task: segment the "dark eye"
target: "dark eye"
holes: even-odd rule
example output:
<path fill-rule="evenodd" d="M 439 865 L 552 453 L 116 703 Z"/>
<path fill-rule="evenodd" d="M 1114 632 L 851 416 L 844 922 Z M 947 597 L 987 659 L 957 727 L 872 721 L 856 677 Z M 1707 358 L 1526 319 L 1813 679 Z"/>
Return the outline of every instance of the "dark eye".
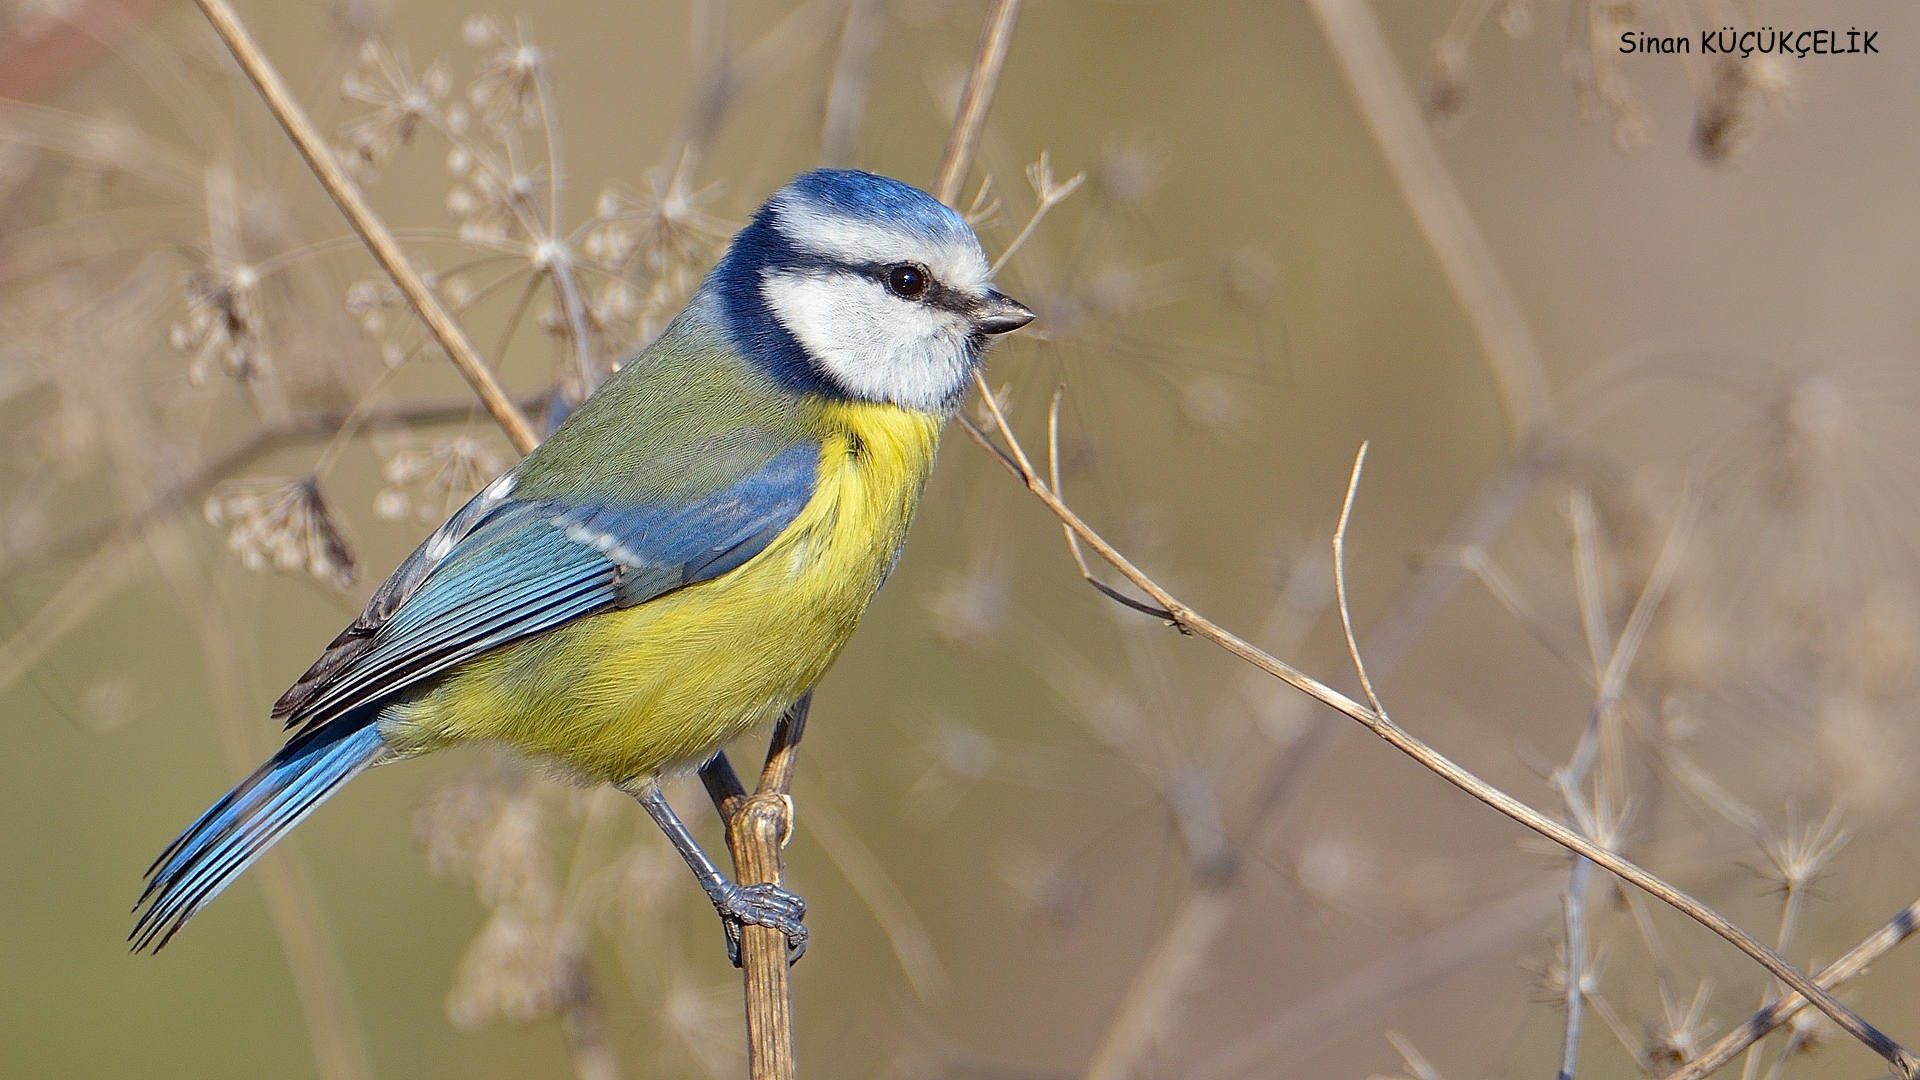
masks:
<path fill-rule="evenodd" d="M 888 271 L 887 284 L 890 290 L 897 295 L 910 300 L 918 298 L 926 291 L 929 279 L 926 271 L 917 266 L 909 264 L 895 265 Z"/>

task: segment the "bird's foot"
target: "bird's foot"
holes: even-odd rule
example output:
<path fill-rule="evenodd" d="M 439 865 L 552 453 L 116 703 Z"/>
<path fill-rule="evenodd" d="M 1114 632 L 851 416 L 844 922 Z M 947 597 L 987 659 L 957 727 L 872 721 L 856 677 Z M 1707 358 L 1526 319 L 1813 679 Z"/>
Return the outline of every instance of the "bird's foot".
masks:
<path fill-rule="evenodd" d="M 807 905 L 801 896 L 771 884 L 741 885 L 724 881 L 707 892 L 721 918 L 726 935 L 730 960 L 736 968 L 741 966 L 742 926 L 747 925 L 767 926 L 781 931 L 787 940 L 789 964 L 796 962 L 806 951 L 808 931 L 802 922 Z"/>

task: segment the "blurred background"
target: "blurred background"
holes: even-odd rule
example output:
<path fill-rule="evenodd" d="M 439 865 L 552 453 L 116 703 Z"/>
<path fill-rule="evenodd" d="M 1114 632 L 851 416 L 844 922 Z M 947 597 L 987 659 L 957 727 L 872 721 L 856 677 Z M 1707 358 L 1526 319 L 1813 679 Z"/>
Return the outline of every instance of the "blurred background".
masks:
<path fill-rule="evenodd" d="M 1394 718 L 1486 778 L 1694 892 L 1808 969 L 1836 957 L 1920 894 L 1914 837 L 1920 637 L 1917 471 L 1920 13 L 1892 0 L 1829 6 L 1698 0 L 1416 3 L 1031 0 L 1022 15 L 966 198 L 991 257 L 1020 241 L 998 280 L 1042 317 L 991 356 L 1013 428 L 1042 451 L 1056 387 L 1065 496 L 1111 540 L 1195 608 L 1336 686 L 1350 686 L 1328 546 L 1356 447 L 1372 440 L 1348 540 L 1352 616 Z M 0 3 L 0 939 L 0 1071 L 9 1076 L 743 1077 L 740 991 L 709 907 L 635 806 L 480 748 L 374 771 L 333 800 L 157 958 L 127 955 L 128 911 L 151 856 L 277 743 L 266 708 L 434 523 L 512 460 L 510 449 L 392 293 L 190 5 L 153 0 Z M 1579 1076 L 1663 1075 L 1777 993 L 1753 963 L 1654 902 L 1622 892 L 1286 687 L 1083 586 L 1052 518 L 957 430 L 950 433 L 906 556 L 817 698 L 796 793 L 801 827 L 786 856 L 815 937 L 795 980 L 800 1063 L 811 1077 L 1540 1077 L 1561 1064 L 1576 984 Z M 790 175 L 827 160 L 929 184 L 986 5 L 978 0 L 563 0 L 483 11 L 441 0 L 242 3 L 240 11 L 514 391 L 546 415 L 652 337 L 749 212 Z M 1811 1018 L 1728 1067 L 1753 1077 L 1880 1075 L 1878 1060 Z M 1701 28 L 1876 30 L 1878 55 L 1699 57 Z M 1894 951 L 1844 996 L 1897 1039 L 1920 1041 L 1920 958 Z M 1622 32 L 1690 37 L 1695 56 L 1619 54 Z M 696 784 L 669 793 L 711 845 L 719 832 Z"/>

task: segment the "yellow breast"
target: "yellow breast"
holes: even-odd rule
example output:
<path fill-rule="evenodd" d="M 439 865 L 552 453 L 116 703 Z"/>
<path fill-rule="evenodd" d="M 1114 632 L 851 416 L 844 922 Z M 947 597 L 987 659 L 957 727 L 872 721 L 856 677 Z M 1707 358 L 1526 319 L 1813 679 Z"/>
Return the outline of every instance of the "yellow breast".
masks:
<path fill-rule="evenodd" d="M 883 405 L 808 399 L 809 424 L 824 435 L 815 493 L 792 524 L 759 555 L 732 572 L 628 609 L 591 616 L 502 648 L 457 669 L 416 701 L 391 707 L 381 720 L 382 737 L 397 750 L 412 754 L 467 739 L 493 739 L 560 762 L 594 779 L 618 781 L 701 760 L 720 744 L 776 716 L 826 673 L 900 550 L 936 451 L 941 417 Z"/>

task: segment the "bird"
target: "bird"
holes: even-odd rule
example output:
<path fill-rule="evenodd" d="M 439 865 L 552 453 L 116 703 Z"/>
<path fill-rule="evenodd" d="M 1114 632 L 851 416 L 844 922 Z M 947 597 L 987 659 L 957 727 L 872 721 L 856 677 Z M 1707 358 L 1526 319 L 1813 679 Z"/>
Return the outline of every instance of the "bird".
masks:
<path fill-rule="evenodd" d="M 158 950 L 266 850 L 347 782 L 370 768 L 469 741 L 501 744 L 588 783 L 611 783 L 635 798 L 674 844 L 720 914 L 736 966 L 742 923 L 777 927 L 795 960 L 805 948 L 804 900 L 774 885 L 735 885 L 718 870 L 665 799 L 660 783 L 709 761 L 724 743 L 805 703 L 898 560 L 940 441 L 992 339 L 1027 325 L 1036 314 L 996 289 L 978 238 L 962 215 L 910 184 L 859 170 L 822 169 L 795 176 L 757 210 L 660 337 L 609 376 L 537 448 L 471 498 L 421 543 L 271 709 L 291 732 L 283 747 L 182 832 L 149 867 L 129 939 L 135 950 Z"/>

